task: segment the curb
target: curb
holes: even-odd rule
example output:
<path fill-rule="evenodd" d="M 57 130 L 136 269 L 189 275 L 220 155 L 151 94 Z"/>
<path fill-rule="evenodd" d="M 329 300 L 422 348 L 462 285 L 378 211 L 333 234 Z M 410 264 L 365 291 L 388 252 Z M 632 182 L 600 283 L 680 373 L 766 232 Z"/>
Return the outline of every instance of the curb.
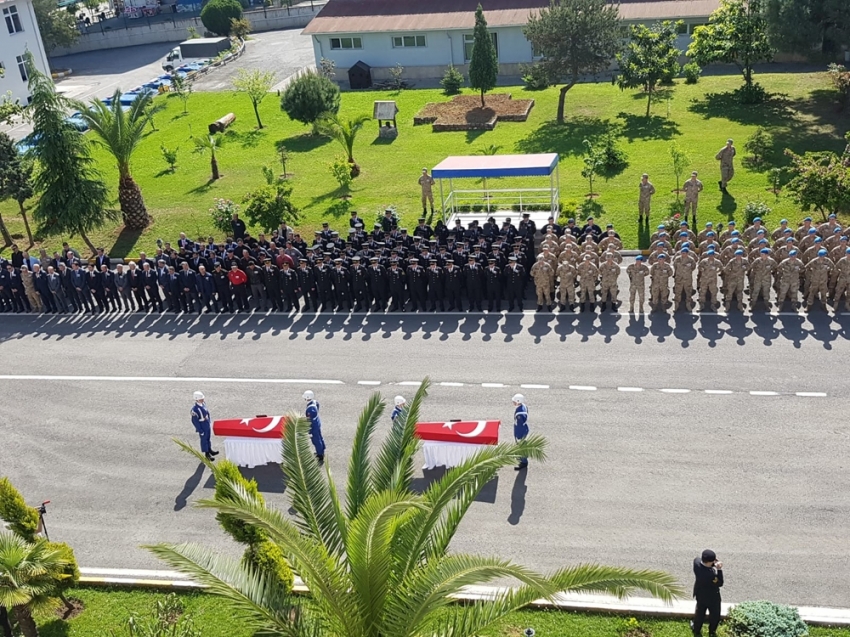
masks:
<path fill-rule="evenodd" d="M 593 613 L 600 613 L 686 620 L 693 616 L 693 602 L 689 600 L 678 600 L 670 604 L 651 598 L 634 597 L 622 599 L 609 595 L 570 593 L 556 596 L 553 600 L 537 600 L 529 604 L 527 608 Z M 87 586 L 124 587 L 128 588 L 202 591 L 208 587 L 192 581 L 175 571 L 158 571 L 81 568 L 81 572 L 91 574 L 80 576 L 79 583 Z M 801 618 L 811 626 L 850 627 L 850 608 L 833 608 L 810 606 L 797 606 Z M 490 600 L 505 589 L 499 587 L 471 586 L 465 588 L 465 593 L 453 596 L 458 603 L 471 603 Z M 292 591 L 301 594 L 308 594 L 309 590 L 297 577 Z M 733 604 L 723 603 L 721 609 L 721 617 L 726 617 Z M 121 577 L 120 573 L 139 574 L 140 578 Z"/>
<path fill-rule="evenodd" d="M 73 69 L 67 69 L 66 71 L 51 73 L 51 77 L 55 80 L 64 78 L 69 76 L 73 74 Z"/>

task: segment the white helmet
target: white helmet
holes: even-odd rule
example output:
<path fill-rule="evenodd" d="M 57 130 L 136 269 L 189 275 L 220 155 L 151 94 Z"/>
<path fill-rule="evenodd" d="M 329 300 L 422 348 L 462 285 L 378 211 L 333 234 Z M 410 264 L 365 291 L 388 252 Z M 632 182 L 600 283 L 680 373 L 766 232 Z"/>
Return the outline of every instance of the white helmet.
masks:
<path fill-rule="evenodd" d="M 523 404 L 525 401 L 525 397 L 521 394 L 515 394 L 512 398 L 512 402 L 520 404 Z"/>
<path fill-rule="evenodd" d="M 302 397 L 304 400 L 309 401 L 314 399 L 314 392 L 310 390 L 306 390 L 308 391 L 305 391 Z"/>
<path fill-rule="evenodd" d="M 204 400 L 205 398 L 203 392 L 199 391 L 195 391 L 193 395 L 194 400 L 197 401 Z"/>
<path fill-rule="evenodd" d="M 404 397 L 399 395 L 395 397 L 394 402 L 395 406 L 401 406 L 407 403 Z"/>

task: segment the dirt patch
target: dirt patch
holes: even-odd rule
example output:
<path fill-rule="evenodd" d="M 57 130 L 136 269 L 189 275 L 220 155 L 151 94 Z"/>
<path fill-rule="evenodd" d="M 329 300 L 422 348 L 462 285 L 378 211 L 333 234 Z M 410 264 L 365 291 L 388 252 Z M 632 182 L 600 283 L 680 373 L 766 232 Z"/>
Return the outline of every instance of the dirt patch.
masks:
<path fill-rule="evenodd" d="M 428 103 L 414 118 L 414 125 L 432 124 L 433 132 L 475 130 L 493 130 L 498 121 L 506 121 L 523 122 L 527 120 L 528 115 L 534 104 L 534 100 L 512 100 L 511 94 L 494 94 L 485 96 L 485 104 L 482 108 L 480 96 L 474 95 L 465 95 L 455 96 L 450 102 L 436 103 Z"/>
<path fill-rule="evenodd" d="M 79 615 L 85 610 L 85 606 L 83 602 L 76 598 L 69 598 L 68 600 L 72 608 L 68 608 L 63 602 L 56 610 L 55 613 L 57 617 L 63 620 L 69 620 Z"/>

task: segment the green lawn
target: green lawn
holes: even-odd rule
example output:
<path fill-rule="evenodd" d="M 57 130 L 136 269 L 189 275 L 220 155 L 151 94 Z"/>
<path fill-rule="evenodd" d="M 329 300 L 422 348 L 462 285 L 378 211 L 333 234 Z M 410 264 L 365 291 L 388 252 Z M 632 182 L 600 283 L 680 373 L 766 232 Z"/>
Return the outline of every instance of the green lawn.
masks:
<path fill-rule="evenodd" d="M 740 85 L 737 75 L 707 77 L 691 87 L 682 83 L 661 93 L 650 120 L 644 117 L 645 96 L 635 91 L 622 92 L 609 84 L 579 84 L 567 96 L 568 123 L 560 127 L 553 122 L 558 88 L 532 93 L 517 87 L 497 89 L 519 98 L 532 98 L 537 102 L 526 123 L 501 123 L 491 132 L 432 133 L 429 126 L 412 127 L 412 117 L 426 102 L 446 99 L 436 90 L 408 90 L 398 94 L 383 92 L 352 92 L 343 94 L 342 115 L 371 114 L 374 99 L 396 99 L 400 110 L 398 139 L 389 144 L 378 141 L 375 123 L 369 123 L 358 139 L 355 156 L 364 170 L 353 186 L 353 205 L 367 221 L 387 204 L 397 205 L 405 224 L 413 226 L 419 209 L 417 178 L 422 166 L 433 166 L 447 156 L 471 154 L 491 144 L 501 147 L 500 153 L 560 152 L 561 200 L 573 208 L 588 191 L 587 182 L 580 177 L 582 140 L 600 134 L 609 124 L 617 126 L 630 163 L 624 171 L 594 185 L 605 212 L 602 221 L 616 224 L 628 248 L 645 243 L 647 237 L 639 237 L 636 221 L 637 184 L 642 173 L 648 172 L 659 193 L 654 197 L 653 222 L 666 216 L 675 183 L 669 162 L 669 143 L 676 139 L 690 157 L 706 186 L 700 205 L 700 223 L 742 219 L 746 202 L 760 199 L 774 208 L 767 224 L 772 228 L 784 215 L 795 221 L 801 216 L 793 202 L 768 191 L 765 174 L 748 170 L 742 165 L 744 141 L 759 124 L 768 127 L 775 136 L 775 159 L 782 161 L 781 149 L 843 149 L 843 134 L 850 126 L 846 115 L 837 113 L 829 94 L 825 73 L 763 74 L 757 78 L 770 92 L 783 96 L 762 107 L 743 107 L 730 100 L 729 92 Z M 191 96 L 188 115 L 182 115 L 179 100 L 163 97 L 169 107 L 156 118 L 160 131 L 149 134 L 138 150 L 133 167 L 155 221 L 141 236 L 120 234 L 120 228 L 105 228 L 93 236 L 116 256 L 152 248 L 156 239 L 175 240 L 181 230 L 193 235 L 212 233 L 207 211 L 216 196 L 240 200 L 248 190 L 262 182 L 261 165 L 268 164 L 278 168 L 274 144 L 282 140 L 290 150 L 295 202 L 303 211 L 302 229 L 310 233 L 324 218 L 343 231 L 347 229 L 347 214 L 333 208 L 339 201 L 327 164 L 341 152 L 336 142 L 307 135 L 308 128 L 290 120 L 280 111 L 278 98 L 271 94 L 260 107 L 266 128 L 258 132 L 247 96 L 230 93 L 199 93 Z M 190 134 L 204 134 L 207 124 L 231 110 L 238 117 L 218 158 L 223 179 L 209 184 L 209 161 L 191 153 Z M 739 151 L 735 178 L 730 187 L 733 197 L 722 200 L 715 183 L 719 177 L 715 154 L 729 136 L 734 138 Z M 180 146 L 179 165 L 174 175 L 166 172 L 159 145 Z M 14 206 L 6 201 L 0 209 L 14 234 L 24 233 Z M 105 153 L 96 151 L 106 181 L 115 188 L 118 173 Z M 45 246 L 53 250 L 62 237 L 47 239 Z M 490 188 L 507 186 L 490 179 Z M 79 238 L 72 244 L 82 248 Z"/>
<path fill-rule="evenodd" d="M 83 600 L 87 608 L 79 616 L 67 622 L 55 618 L 39 621 L 41 637 L 111 637 L 115 630 L 115 637 L 126 635 L 121 630 L 131 613 L 145 615 L 164 594 L 159 592 L 79 588 L 70 595 Z M 533 627 L 539 637 L 623 637 L 626 630 L 626 618 L 606 615 L 551 611 L 520 611 L 510 615 L 496 627 L 483 634 L 492 637 L 520 637 L 524 628 Z M 181 593 L 187 614 L 191 615 L 204 637 L 251 637 L 252 633 L 238 617 L 234 617 L 229 607 L 217 598 L 203 593 Z M 652 637 L 690 637 L 687 622 L 680 620 L 641 620 L 640 625 L 649 631 Z M 850 637 L 850 630 L 838 629 L 812 628 L 810 633 L 812 637 Z"/>

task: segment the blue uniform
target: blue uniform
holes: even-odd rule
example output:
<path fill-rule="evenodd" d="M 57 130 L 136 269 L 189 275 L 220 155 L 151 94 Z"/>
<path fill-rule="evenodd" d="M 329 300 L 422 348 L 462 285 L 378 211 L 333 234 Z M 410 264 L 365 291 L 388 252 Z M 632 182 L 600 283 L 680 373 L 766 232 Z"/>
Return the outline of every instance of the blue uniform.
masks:
<path fill-rule="evenodd" d="M 397 418 L 401 412 L 403 408 L 399 406 L 395 406 L 391 414 L 391 421 L 395 424 Z"/>
<path fill-rule="evenodd" d="M 209 412 L 205 405 L 196 402 L 191 411 L 191 415 L 192 423 L 199 435 L 200 441 L 201 451 L 208 455 L 211 451 L 211 444 L 210 440 L 211 436 L 211 421 Z"/>
<path fill-rule="evenodd" d="M 323 457 L 325 454 L 325 443 L 322 436 L 321 429 L 321 421 L 319 415 L 319 402 L 312 400 L 308 402 L 306 410 L 306 416 L 310 421 L 310 427 L 309 431 L 312 443 L 315 449 L 317 456 Z"/>
<path fill-rule="evenodd" d="M 516 441 L 520 441 L 527 437 L 529 433 L 528 418 L 528 410 L 526 404 L 520 404 L 515 408 L 514 421 L 514 436 Z M 525 457 L 520 457 L 520 466 L 526 465 L 529 460 Z"/>

